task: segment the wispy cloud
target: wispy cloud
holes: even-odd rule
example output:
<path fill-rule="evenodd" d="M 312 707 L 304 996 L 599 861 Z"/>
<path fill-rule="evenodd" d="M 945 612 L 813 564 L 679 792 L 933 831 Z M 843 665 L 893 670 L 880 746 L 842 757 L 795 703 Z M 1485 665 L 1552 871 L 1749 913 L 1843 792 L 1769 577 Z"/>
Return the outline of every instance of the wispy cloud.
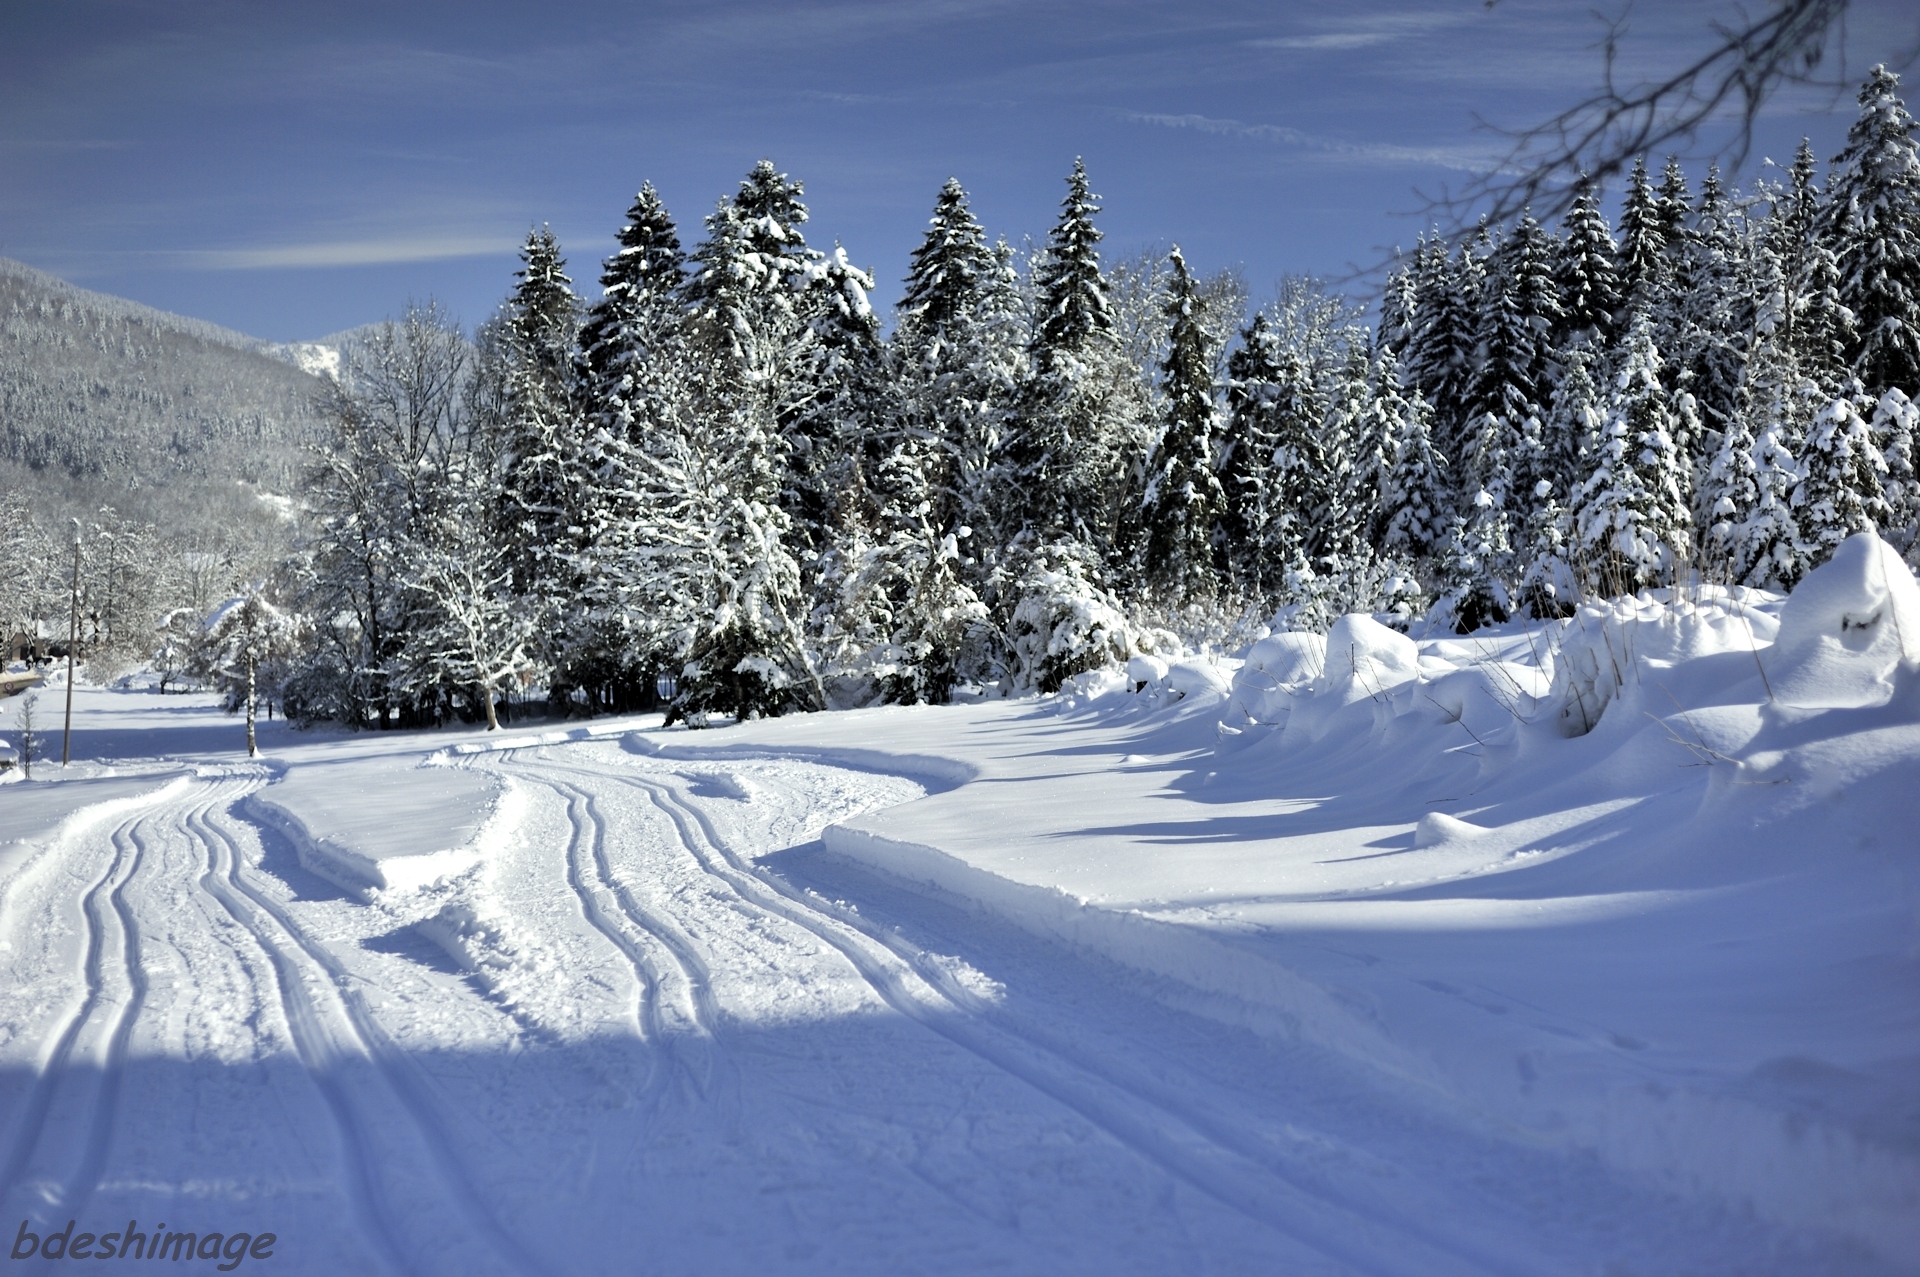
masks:
<path fill-rule="evenodd" d="M 124 140 L 94 139 L 0 138 L 0 151 L 25 151 L 76 152 L 130 149 L 134 144 L 130 141 Z"/>
<path fill-rule="evenodd" d="M 179 251 L 165 255 L 169 264 L 178 268 L 209 270 L 234 270 L 322 268 L 401 263 L 494 255 L 512 252 L 517 246 L 516 238 L 495 234 L 371 239 L 231 249 Z"/>
<path fill-rule="evenodd" d="M 1341 156 L 1365 163 L 1435 167 L 1478 174 L 1493 166 L 1497 158 L 1482 150 L 1462 147 L 1417 147 L 1380 143 L 1358 143 L 1308 133 L 1288 126 L 1255 124 L 1194 114 L 1167 114 L 1124 112 L 1119 117 L 1129 122 L 1169 128 L 1188 129 L 1212 134 L 1293 146 Z"/>
<path fill-rule="evenodd" d="M 1354 17 L 1335 24 L 1327 24 L 1323 29 L 1295 35 L 1259 38 L 1244 42 L 1248 47 L 1316 51 L 1340 51 L 1364 48 L 1420 36 L 1439 28 L 1457 25 L 1473 15 L 1454 12 L 1410 14 L 1379 14 Z"/>

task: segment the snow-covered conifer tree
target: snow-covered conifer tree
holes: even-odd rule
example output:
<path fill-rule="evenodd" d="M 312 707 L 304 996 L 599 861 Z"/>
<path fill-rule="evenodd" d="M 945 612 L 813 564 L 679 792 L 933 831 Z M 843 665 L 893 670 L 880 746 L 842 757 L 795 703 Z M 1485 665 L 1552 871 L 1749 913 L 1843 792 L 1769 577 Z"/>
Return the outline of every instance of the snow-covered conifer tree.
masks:
<path fill-rule="evenodd" d="M 1573 515 L 1577 532 L 1576 549 L 1590 578 L 1606 594 L 1630 592 L 1668 579 L 1686 557 L 1692 540 L 1687 473 L 1673 439 L 1685 412 L 1678 412 L 1661 382 L 1661 359 L 1652 337 L 1652 319 L 1641 313 L 1628 334 L 1594 471 L 1576 498 Z"/>
<path fill-rule="evenodd" d="M 1792 503 L 1802 540 L 1800 548 L 1809 569 L 1825 561 L 1842 540 L 1858 530 L 1888 526 L 1892 513 L 1885 500 L 1883 481 L 1887 468 L 1883 453 L 1875 444 L 1871 428 L 1851 399 L 1839 396 L 1822 409 L 1808 430 L 1801 462 L 1801 477 L 1793 492 Z"/>
<path fill-rule="evenodd" d="M 1869 394 L 1876 396 L 1888 389 L 1920 387 L 1920 153 L 1913 135 L 1914 123 L 1897 93 L 1899 77 L 1882 65 L 1873 68 L 1859 95 L 1860 113 L 1849 132 L 1847 148 L 1835 159 L 1829 185 L 1827 218 L 1838 261 L 1840 302 L 1853 314 L 1856 340 L 1849 352 L 1851 367 Z"/>
<path fill-rule="evenodd" d="M 585 407 L 590 422 L 617 438 L 638 443 L 654 413 L 648 403 L 648 379 L 677 337 L 678 295 L 685 278 L 684 257 L 673 220 L 650 183 L 645 183 L 637 195 L 615 239 L 619 247 L 605 262 L 600 281 L 603 296 L 588 308 L 580 339 Z"/>
<path fill-rule="evenodd" d="M 1060 215 L 1034 272 L 1037 311 L 1031 347 L 1032 371 L 1006 438 L 1007 481 L 1017 496 L 1019 530 L 1035 545 L 1070 537 L 1105 557 L 1124 536 L 1121 524 L 1134 516 L 1123 505 L 1125 477 L 1136 429 L 1118 392 L 1112 317 L 1097 247 L 1102 237 L 1093 219 L 1101 211 L 1081 162 L 1076 159 Z"/>
<path fill-rule="evenodd" d="M 1549 412 L 1543 424 L 1540 477 L 1551 483 L 1553 492 L 1569 500 L 1586 483 L 1597 461 L 1598 449 L 1606 426 L 1603 399 L 1594 374 L 1601 357 L 1595 347 L 1583 340 L 1565 351 L 1565 367 L 1554 391 Z"/>
<path fill-rule="evenodd" d="M 1622 303 L 1616 262 L 1619 251 L 1600 205 L 1596 185 L 1583 178 L 1564 220 L 1554 274 L 1562 316 L 1553 333 L 1554 344 L 1562 349 L 1581 342 L 1602 349 L 1610 342 Z"/>
<path fill-rule="evenodd" d="M 1635 161 L 1623 206 L 1620 227 L 1618 272 L 1626 323 L 1637 313 L 1658 320 L 1663 312 L 1670 280 L 1670 264 L 1667 254 L 1667 213 L 1650 180 L 1643 156 Z"/>
<path fill-rule="evenodd" d="M 1173 272 L 1166 305 L 1171 334 L 1163 368 L 1164 425 L 1161 437 L 1148 462 L 1149 475 L 1142 511 L 1146 534 L 1145 566 L 1150 579 L 1175 600 L 1211 596 L 1216 589 L 1215 530 L 1225 507 L 1224 493 L 1213 467 L 1214 437 L 1218 414 L 1214 382 L 1216 355 L 1211 338 L 1202 324 L 1194 281 L 1176 244 L 1168 257 Z"/>
<path fill-rule="evenodd" d="M 531 231 L 521 251 L 522 267 L 516 274 L 518 282 L 506 305 L 502 335 L 506 366 L 504 438 L 506 465 L 502 536 L 513 549 L 514 590 L 535 600 L 532 606 L 543 611 L 569 590 L 564 567 L 566 557 L 581 546 L 586 518 L 580 477 L 586 466 L 586 446 L 574 371 L 580 305 L 568 278 L 558 242 L 548 228 Z"/>
<path fill-rule="evenodd" d="M 1514 607 L 1507 579 L 1514 565 L 1507 514 L 1490 494 L 1480 490 L 1467 502 L 1468 516 L 1455 515 L 1451 519 L 1439 553 L 1440 606 L 1451 618 L 1455 632 L 1466 633 L 1509 619 Z"/>
<path fill-rule="evenodd" d="M 1478 361 L 1467 400 L 1471 413 L 1460 475 L 1463 493 L 1485 491 L 1504 509 L 1511 509 L 1510 497 L 1530 494 L 1538 465 L 1529 441 L 1538 439 L 1546 389 L 1547 354 L 1543 344 L 1559 313 L 1550 272 L 1550 243 L 1530 215 L 1525 214 L 1493 255 L 1481 294 L 1476 346 Z"/>
<path fill-rule="evenodd" d="M 1408 383 L 1419 390 L 1433 409 L 1435 440 L 1443 450 L 1456 446 L 1467 411 L 1475 360 L 1477 287 L 1483 267 L 1469 245 L 1462 245 L 1457 256 L 1450 255 L 1446 243 L 1436 235 L 1430 239 L 1424 254 L 1415 266 L 1420 303 L 1416 332 L 1408 347 L 1401 367 Z"/>
<path fill-rule="evenodd" d="M 1431 436 L 1431 410 L 1417 389 L 1403 395 L 1383 389 L 1388 384 L 1384 376 L 1375 402 L 1393 424 L 1389 464 L 1379 501 L 1380 544 L 1388 551 L 1418 559 L 1432 555 L 1445 534 L 1449 519 L 1451 485 L 1446 474 L 1446 459 L 1434 449 Z"/>
<path fill-rule="evenodd" d="M 797 229 L 805 216 L 800 186 L 761 160 L 731 201 L 723 201 L 706 220 L 707 237 L 694 253 L 687 288 L 689 356 L 698 362 L 688 410 L 659 456 L 650 458 L 649 532 L 661 600 L 682 618 L 671 644 L 681 664 L 671 715 L 699 722 L 716 710 L 742 717 L 823 706 L 825 694 L 805 648 L 806 589 L 791 543 L 789 434 L 783 430 L 811 391 L 804 381 L 815 337 L 807 312 L 812 281 L 827 278 L 818 253 L 807 249 Z"/>
<path fill-rule="evenodd" d="M 1916 476 L 1915 433 L 1920 430 L 1920 411 L 1903 390 L 1889 389 L 1877 401 L 1870 424 L 1875 445 L 1879 448 L 1886 464 L 1884 487 L 1889 513 L 1883 535 L 1901 551 L 1911 551 L 1920 541 L 1920 476 Z"/>

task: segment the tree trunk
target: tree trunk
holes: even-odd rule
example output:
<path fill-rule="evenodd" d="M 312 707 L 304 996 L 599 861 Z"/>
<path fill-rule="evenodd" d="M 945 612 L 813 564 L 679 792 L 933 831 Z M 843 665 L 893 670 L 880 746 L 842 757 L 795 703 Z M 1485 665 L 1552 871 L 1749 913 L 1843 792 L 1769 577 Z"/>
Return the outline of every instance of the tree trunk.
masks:
<path fill-rule="evenodd" d="M 482 683 L 477 685 L 486 711 L 488 731 L 495 731 L 499 726 L 494 698 L 491 688 Z"/>
<path fill-rule="evenodd" d="M 256 665 L 253 656 L 249 654 L 247 664 L 246 730 L 248 758 L 252 758 L 258 755 L 255 726 L 256 681 L 255 676 Z"/>

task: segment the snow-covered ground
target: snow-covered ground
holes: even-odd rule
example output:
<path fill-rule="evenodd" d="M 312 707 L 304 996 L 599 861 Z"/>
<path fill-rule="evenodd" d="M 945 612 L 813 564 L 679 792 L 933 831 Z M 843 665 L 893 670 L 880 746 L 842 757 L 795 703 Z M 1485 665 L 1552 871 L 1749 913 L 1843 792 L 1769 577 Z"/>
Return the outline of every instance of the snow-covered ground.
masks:
<path fill-rule="evenodd" d="M 1591 608 L 1568 624 L 1418 643 L 1354 617 L 1325 637 L 1273 636 L 1239 661 L 1086 675 L 1060 698 L 794 717 L 702 732 L 659 731 L 657 718 L 484 732 L 346 734 L 262 724 L 263 759 L 244 761 L 240 726 L 202 697 L 78 688 L 75 767 L 0 786 L 0 1242 L 97 1251 L 104 1235 L 193 1233 L 205 1260 L 303 1272 L 1872 1273 L 1920 1270 L 1920 588 L 1868 538 L 1781 600 L 1713 591 Z"/>

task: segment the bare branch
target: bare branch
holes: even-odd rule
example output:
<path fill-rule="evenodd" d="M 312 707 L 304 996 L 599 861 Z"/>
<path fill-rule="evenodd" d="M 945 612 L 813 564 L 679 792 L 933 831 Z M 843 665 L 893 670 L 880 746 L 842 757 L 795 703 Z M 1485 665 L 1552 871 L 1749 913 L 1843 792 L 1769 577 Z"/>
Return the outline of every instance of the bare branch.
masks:
<path fill-rule="evenodd" d="M 1772 0 L 1761 15 L 1737 24 L 1713 23 L 1714 44 L 1700 56 L 1665 79 L 1623 86 L 1617 79 L 1620 44 L 1627 33 L 1632 4 L 1612 18 L 1601 14 L 1601 81 L 1599 91 L 1534 128 L 1504 131 L 1512 146 L 1494 169 L 1457 191 L 1427 200 L 1427 211 L 1460 226 L 1480 214 L 1502 223 L 1529 207 L 1545 219 L 1560 215 L 1571 203 L 1583 179 L 1602 181 L 1624 170 L 1635 157 L 1692 143 L 1706 126 L 1722 119 L 1733 125 L 1731 137 L 1712 157 L 1735 169 L 1747 158 L 1755 122 L 1766 101 L 1783 85 L 1815 83 L 1844 87 L 1845 67 L 1830 81 L 1816 77 L 1831 48 L 1844 45 L 1844 22 L 1849 0 Z"/>

